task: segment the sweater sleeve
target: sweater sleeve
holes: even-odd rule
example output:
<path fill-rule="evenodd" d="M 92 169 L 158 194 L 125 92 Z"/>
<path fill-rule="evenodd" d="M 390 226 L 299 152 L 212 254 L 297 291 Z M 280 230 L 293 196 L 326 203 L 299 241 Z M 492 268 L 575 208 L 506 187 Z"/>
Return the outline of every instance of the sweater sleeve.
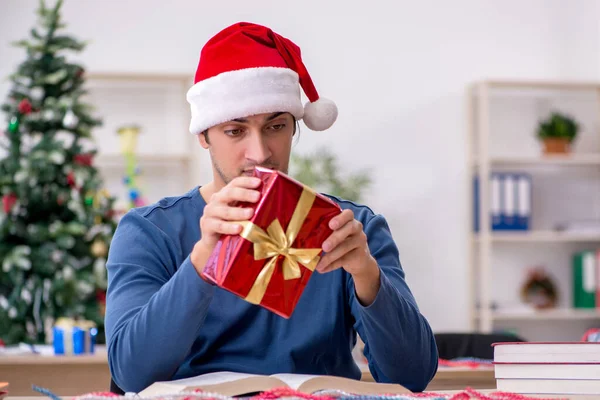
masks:
<path fill-rule="evenodd" d="M 424 390 L 436 373 L 438 365 L 438 352 L 433 333 L 428 322 L 419 310 L 416 301 L 405 280 L 405 275 L 399 260 L 399 253 L 386 221 L 381 215 L 376 215 L 367 222 L 364 228 L 372 256 L 376 259 L 380 269 L 380 288 L 373 303 L 365 307 L 357 299 L 352 278 L 348 273 L 348 296 L 352 313 L 356 321 L 355 328 L 365 344 L 364 354 L 367 359 L 373 378 L 378 382 L 397 383 L 414 392 L 419 392 Z"/>
<path fill-rule="evenodd" d="M 181 259 L 181 251 L 166 234 L 155 225 L 137 213 L 130 212 L 122 218 L 111 243 L 107 264 L 108 282 L 105 322 L 109 365 L 112 377 L 116 384 L 126 392 L 139 392 L 156 381 L 169 379 L 187 356 L 205 318 L 213 295 L 214 287 L 200 277 L 190 260 L 189 254 L 178 266 L 176 261 Z"/>

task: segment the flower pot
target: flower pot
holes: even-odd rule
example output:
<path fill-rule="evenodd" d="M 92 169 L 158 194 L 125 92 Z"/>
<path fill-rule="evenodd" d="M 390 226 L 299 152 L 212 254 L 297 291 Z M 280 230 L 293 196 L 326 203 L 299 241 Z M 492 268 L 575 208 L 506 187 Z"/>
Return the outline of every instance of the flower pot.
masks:
<path fill-rule="evenodd" d="M 565 154 L 570 152 L 570 143 L 568 139 L 564 138 L 547 138 L 543 140 L 544 148 L 544 154 Z"/>

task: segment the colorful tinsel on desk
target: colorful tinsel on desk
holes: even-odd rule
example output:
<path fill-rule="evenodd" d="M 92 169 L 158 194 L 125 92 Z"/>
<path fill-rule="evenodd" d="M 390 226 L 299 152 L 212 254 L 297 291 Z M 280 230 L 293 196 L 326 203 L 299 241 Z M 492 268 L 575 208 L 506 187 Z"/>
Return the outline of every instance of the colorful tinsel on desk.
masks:
<path fill-rule="evenodd" d="M 281 399 L 292 400 L 413 400 L 417 399 L 438 400 L 560 400 L 556 398 L 548 399 L 504 392 L 495 391 L 485 394 L 470 388 L 455 392 L 450 394 L 430 392 L 405 394 L 406 395 L 355 395 L 339 391 L 323 391 L 316 394 L 308 394 L 288 388 L 279 388 L 267 391 L 254 396 L 244 398 L 239 396 L 235 398 L 199 390 L 189 393 L 178 393 L 173 395 L 148 397 L 147 399 L 158 400 L 237 400 L 241 399 L 250 400 L 277 400 Z M 133 398 L 140 400 L 144 400 L 144 397 L 136 396 L 122 396 L 109 392 L 94 392 L 70 398 L 74 400 L 129 400 Z M 54 400 L 64 400 L 45 389 L 34 387 L 36 391 Z"/>

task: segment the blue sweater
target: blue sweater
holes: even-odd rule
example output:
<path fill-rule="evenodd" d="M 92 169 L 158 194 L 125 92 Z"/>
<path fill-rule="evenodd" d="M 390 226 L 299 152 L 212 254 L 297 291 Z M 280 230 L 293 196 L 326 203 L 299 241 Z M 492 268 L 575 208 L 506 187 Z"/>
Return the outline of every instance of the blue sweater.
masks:
<path fill-rule="evenodd" d="M 324 274 L 313 274 L 291 318 L 285 319 L 204 281 L 193 267 L 189 255 L 200 235 L 199 220 L 206 204 L 197 187 L 182 196 L 166 198 L 152 205 L 131 210 L 121 220 L 111 244 L 107 263 L 108 287 L 105 323 L 110 371 L 115 383 L 124 390 L 137 392 L 157 381 L 178 379 L 216 371 L 231 371 L 260 374 L 291 373 L 333 375 L 360 379 L 361 372 L 353 360 L 352 351 L 358 333 L 364 342 L 369 368 L 376 381 L 401 384 L 413 391 L 423 391 L 437 370 L 438 356 L 436 344 L 429 324 L 421 314 L 405 280 L 397 249 L 385 220 L 366 207 L 332 197 L 343 209 L 350 208 L 363 224 L 371 252 L 381 268 L 381 285 L 375 301 L 366 308 L 357 301 L 351 276 L 342 269 Z"/>

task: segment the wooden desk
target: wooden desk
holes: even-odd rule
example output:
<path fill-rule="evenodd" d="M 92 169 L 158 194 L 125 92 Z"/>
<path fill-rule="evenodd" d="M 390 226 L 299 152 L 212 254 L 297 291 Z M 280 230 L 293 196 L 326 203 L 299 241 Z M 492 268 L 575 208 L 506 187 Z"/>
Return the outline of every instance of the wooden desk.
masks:
<path fill-rule="evenodd" d="M 9 381 L 9 396 L 35 396 L 39 393 L 31 389 L 33 385 L 45 388 L 60 396 L 69 396 L 80 395 L 87 392 L 97 391 L 108 392 L 110 385 L 110 374 L 108 366 L 107 356 L 104 351 L 93 355 L 71 356 L 48 356 L 32 355 L 0 356 L 0 381 Z"/>
<path fill-rule="evenodd" d="M 493 367 L 486 367 L 477 368 L 459 367 L 439 367 L 436 374 L 426 389 L 428 391 L 451 390 L 461 390 L 470 387 L 474 389 L 496 389 L 496 383 Z M 369 371 L 367 366 L 358 364 L 362 371 L 362 376 L 361 380 L 375 382 Z"/>
<path fill-rule="evenodd" d="M 9 356 L 0 356 L 0 380 L 10 382 L 10 396 L 35 396 L 37 392 L 31 389 L 33 384 L 45 388 L 60 396 L 72 396 L 97 391 L 101 392 L 108 391 L 111 379 L 108 365 L 106 352 L 100 352 L 90 356 L 43 356 L 31 355 Z M 496 388 L 493 368 L 486 368 L 476 369 L 460 367 L 440 367 L 433 380 L 427 388 L 428 391 L 451 390 L 459 390 L 469 387 L 476 389 L 492 389 Z M 362 381 L 374 381 L 366 366 L 360 365 L 363 372 Z"/>

